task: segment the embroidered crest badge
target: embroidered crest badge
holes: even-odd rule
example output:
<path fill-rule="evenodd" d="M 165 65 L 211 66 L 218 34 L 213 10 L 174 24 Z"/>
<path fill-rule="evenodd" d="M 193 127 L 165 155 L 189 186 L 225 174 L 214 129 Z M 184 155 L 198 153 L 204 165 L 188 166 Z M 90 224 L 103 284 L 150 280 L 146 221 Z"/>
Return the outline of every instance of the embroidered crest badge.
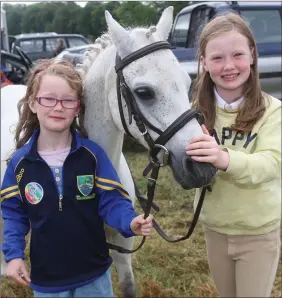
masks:
<path fill-rule="evenodd" d="M 92 190 L 94 185 L 94 179 L 93 175 L 85 175 L 81 176 L 77 176 L 77 183 L 78 189 L 83 196 L 88 196 Z"/>
<path fill-rule="evenodd" d="M 33 204 L 37 204 L 42 200 L 44 193 L 43 189 L 41 185 L 35 182 L 29 182 L 25 187 L 25 193 L 26 199 L 27 199 L 29 203 Z"/>

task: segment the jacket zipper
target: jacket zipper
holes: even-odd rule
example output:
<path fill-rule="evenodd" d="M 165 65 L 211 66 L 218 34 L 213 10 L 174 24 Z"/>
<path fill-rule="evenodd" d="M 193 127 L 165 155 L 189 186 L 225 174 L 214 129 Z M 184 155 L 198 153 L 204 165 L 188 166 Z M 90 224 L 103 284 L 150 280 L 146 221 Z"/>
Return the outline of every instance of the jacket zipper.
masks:
<path fill-rule="evenodd" d="M 61 174 L 62 180 L 62 192 L 59 196 L 59 211 L 62 211 L 62 202 L 64 190 L 63 176 L 64 172 L 64 165 L 63 163 L 62 170 L 62 176 Z M 56 185 L 59 193 L 59 189 L 58 187 L 56 183 Z M 66 156 L 66 158 L 65 161 L 67 158 Z"/>
<path fill-rule="evenodd" d="M 62 211 L 62 201 L 63 197 L 60 193 L 59 200 L 59 211 Z"/>
<path fill-rule="evenodd" d="M 57 190 L 58 195 L 59 193 L 58 203 L 59 211 L 62 211 L 63 207 L 62 201 L 63 199 L 63 192 L 64 188 L 63 179 L 63 166 L 62 169 L 62 192 L 61 194 L 57 185 L 57 183 L 55 179 L 52 171 L 48 164 L 43 160 L 42 160 L 38 158 L 36 159 L 39 160 L 41 162 L 45 163 L 49 168 L 51 172 L 51 174 L 53 178 L 54 183 Z"/>

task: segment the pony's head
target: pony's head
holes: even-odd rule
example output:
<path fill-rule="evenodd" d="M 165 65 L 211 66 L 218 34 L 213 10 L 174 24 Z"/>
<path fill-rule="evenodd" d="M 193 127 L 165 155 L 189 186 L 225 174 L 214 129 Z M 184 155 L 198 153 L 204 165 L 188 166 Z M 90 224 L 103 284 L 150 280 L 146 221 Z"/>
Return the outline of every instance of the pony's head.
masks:
<path fill-rule="evenodd" d="M 168 7 L 163 13 L 157 25 L 149 28 L 142 28 L 124 29 L 106 10 L 105 14 L 111 46 L 107 58 L 100 59 L 99 66 L 93 66 L 87 75 L 86 84 L 86 89 L 98 88 L 101 81 L 97 74 L 97 69 L 110 67 L 105 72 L 104 90 L 115 126 L 121 131 L 131 135 L 140 143 L 149 149 L 153 147 L 149 139 L 154 143 L 164 131 L 168 132 L 162 145 L 170 152 L 168 163 L 172 170 L 176 181 L 181 184 L 183 188 L 195 188 L 208 184 L 215 173 L 215 169 L 210 164 L 193 162 L 185 153 L 185 147 L 190 139 L 203 133 L 197 119 L 193 117 L 187 122 L 183 113 L 191 109 L 188 96 L 191 83 L 190 77 L 182 69 L 179 63 L 166 42 L 172 26 L 173 18 L 173 7 Z M 152 150 L 160 159 L 163 151 L 156 149 Z M 104 43 L 108 43 L 106 36 L 101 42 L 101 51 Z M 117 94 L 121 94 L 119 103 Z M 112 70 L 115 63 L 116 71 Z M 120 80 L 115 84 L 116 77 Z"/>

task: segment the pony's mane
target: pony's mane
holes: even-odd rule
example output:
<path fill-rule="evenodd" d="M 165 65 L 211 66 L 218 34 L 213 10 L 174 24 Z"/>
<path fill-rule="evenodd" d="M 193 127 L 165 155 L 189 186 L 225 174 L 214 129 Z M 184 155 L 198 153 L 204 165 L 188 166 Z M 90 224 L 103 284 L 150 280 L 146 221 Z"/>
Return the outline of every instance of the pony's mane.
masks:
<path fill-rule="evenodd" d="M 76 65 L 77 70 L 81 72 L 84 75 L 86 75 L 90 68 L 101 52 L 102 52 L 109 47 L 113 45 L 113 42 L 109 33 L 108 32 L 103 34 L 94 41 L 94 42 L 84 54 L 82 59 L 82 63 Z M 127 31 L 131 32 L 134 29 L 146 29 L 148 30 L 145 34 L 147 38 L 150 38 L 155 31 L 156 33 L 156 27 L 154 26 L 148 27 L 150 28 L 143 27 L 127 28 Z"/>
<path fill-rule="evenodd" d="M 108 33 L 104 33 L 94 41 L 94 42 L 89 49 L 85 52 L 83 56 L 82 63 L 76 65 L 76 68 L 85 75 L 87 73 L 91 66 L 99 55 L 102 52 L 107 48 L 112 45 L 113 45 L 113 43 L 109 34 Z"/>

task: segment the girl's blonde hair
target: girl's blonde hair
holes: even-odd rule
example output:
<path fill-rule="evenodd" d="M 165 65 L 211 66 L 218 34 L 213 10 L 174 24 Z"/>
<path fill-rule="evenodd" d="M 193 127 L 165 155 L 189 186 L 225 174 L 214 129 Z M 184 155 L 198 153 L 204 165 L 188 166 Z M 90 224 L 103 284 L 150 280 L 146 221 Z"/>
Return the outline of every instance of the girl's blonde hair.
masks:
<path fill-rule="evenodd" d="M 237 14 L 233 12 L 229 12 L 225 14 L 217 16 L 207 23 L 203 29 L 200 36 L 199 46 L 198 69 L 197 76 L 193 84 L 192 93 L 192 105 L 196 108 L 201 111 L 204 116 L 207 128 L 210 132 L 214 128 L 216 115 L 216 101 L 214 93 L 214 83 L 211 78 L 209 72 L 200 69 L 201 60 L 201 56 L 205 57 L 205 52 L 208 42 L 214 38 L 220 35 L 234 30 L 241 34 L 247 38 L 250 50 L 253 55 L 253 65 L 251 65 L 250 75 L 245 84 L 243 92 L 244 100 L 243 104 L 237 115 L 235 123 L 230 127 L 234 130 L 243 132 L 247 132 L 251 131 L 254 125 L 263 115 L 265 111 L 265 102 L 264 98 L 267 95 L 262 93 L 259 77 L 258 68 L 257 49 L 254 37 L 247 23 Z"/>
<path fill-rule="evenodd" d="M 35 100 L 43 75 L 52 75 L 60 77 L 66 80 L 71 88 L 76 91 L 77 97 L 80 101 L 80 111 L 78 117 L 72 122 L 71 127 L 77 130 L 80 135 L 87 137 L 87 134 L 84 126 L 85 104 L 83 100 L 83 81 L 81 76 L 78 71 L 76 71 L 71 63 L 66 61 L 56 61 L 53 59 L 46 59 L 37 61 L 34 67 L 29 71 L 27 79 L 27 88 L 26 95 L 19 101 L 18 105 L 19 121 L 16 127 L 15 139 L 16 145 L 16 150 L 22 147 L 30 138 L 33 133 L 39 126 L 37 115 L 32 112 L 29 106 L 29 100 Z"/>

